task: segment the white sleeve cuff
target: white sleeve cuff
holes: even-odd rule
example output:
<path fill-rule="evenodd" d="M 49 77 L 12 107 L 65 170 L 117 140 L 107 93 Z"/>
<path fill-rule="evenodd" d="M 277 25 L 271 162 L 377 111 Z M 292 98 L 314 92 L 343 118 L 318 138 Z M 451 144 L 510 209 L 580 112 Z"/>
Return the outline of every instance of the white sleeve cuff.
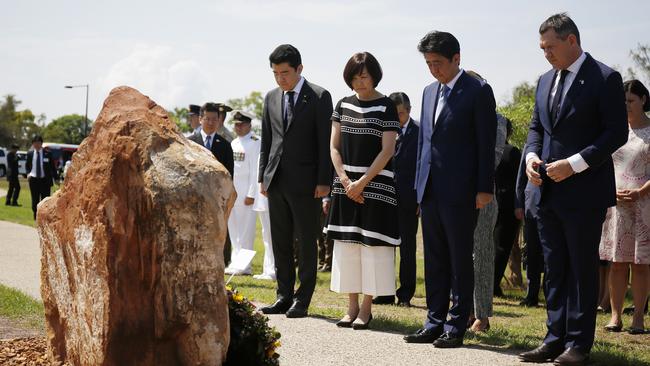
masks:
<path fill-rule="evenodd" d="M 537 154 L 533 152 L 529 152 L 526 156 L 526 164 L 528 164 L 529 160 L 533 158 L 535 158 L 539 159 L 538 155 Z"/>
<path fill-rule="evenodd" d="M 572 168 L 575 173 L 580 173 L 590 167 L 578 152 L 567 159 Z"/>

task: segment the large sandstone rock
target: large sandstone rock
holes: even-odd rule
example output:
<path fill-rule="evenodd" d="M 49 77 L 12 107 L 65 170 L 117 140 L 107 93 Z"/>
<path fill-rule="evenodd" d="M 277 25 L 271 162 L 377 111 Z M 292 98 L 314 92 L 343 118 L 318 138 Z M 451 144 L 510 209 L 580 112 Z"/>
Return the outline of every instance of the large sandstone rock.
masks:
<path fill-rule="evenodd" d="M 37 221 L 42 250 L 41 291 L 45 309 L 48 347 L 52 361 L 65 361 L 75 365 L 222 365 L 229 343 L 228 310 L 223 278 L 223 249 L 229 213 L 235 198 L 232 182 L 226 170 L 207 150 L 183 137 L 162 107 L 132 88 L 119 86 L 111 91 L 90 135 L 76 153 L 62 189 L 39 205 Z"/>

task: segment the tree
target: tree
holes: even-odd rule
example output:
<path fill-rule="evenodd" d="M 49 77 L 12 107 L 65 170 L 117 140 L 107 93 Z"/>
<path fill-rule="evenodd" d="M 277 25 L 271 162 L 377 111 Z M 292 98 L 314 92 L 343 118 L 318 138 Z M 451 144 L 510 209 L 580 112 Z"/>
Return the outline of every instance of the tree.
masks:
<path fill-rule="evenodd" d="M 229 99 L 226 104 L 236 110 L 243 110 L 253 114 L 257 117 L 258 120 L 261 120 L 263 112 L 263 107 L 264 99 L 261 92 L 257 91 L 253 91 L 246 97 L 241 98 Z M 257 134 L 261 133 L 260 132 L 260 126 L 254 123 L 252 127 L 253 131 Z M 233 123 L 232 117 L 226 122 L 226 126 L 230 126 L 230 129 L 232 129 Z"/>
<path fill-rule="evenodd" d="M 41 125 L 45 119 L 45 115 L 35 116 L 29 109 L 18 111 L 17 108 L 21 103 L 14 95 L 6 95 L 4 101 L 0 102 L 0 146 L 8 146 L 14 143 L 18 144 L 21 148 L 27 148 L 31 143 L 31 138 L 36 134 L 41 133 Z"/>
<path fill-rule="evenodd" d="M 630 55 L 632 59 L 641 73 L 645 75 L 647 83 L 650 83 L 650 46 L 648 45 L 638 44 L 637 49 L 630 51 Z M 630 75 L 634 75 L 633 70 Z"/>
<path fill-rule="evenodd" d="M 65 115 L 53 120 L 43 128 L 42 134 L 45 141 L 69 144 L 80 144 L 85 137 L 84 132 L 85 123 L 84 122 L 85 117 L 77 114 L 72 114 L 68 115 Z M 92 127 L 92 121 L 88 120 L 88 130 L 90 131 Z"/>
<path fill-rule="evenodd" d="M 193 130 L 187 121 L 188 109 L 184 107 L 182 108 L 175 107 L 172 111 L 167 111 L 170 117 L 177 125 L 181 132 L 189 132 Z"/>
<path fill-rule="evenodd" d="M 521 149 L 526 140 L 530 122 L 534 108 L 535 96 L 535 86 L 527 82 L 524 82 L 514 87 L 512 101 L 503 106 L 498 108 L 498 112 L 505 116 L 512 122 L 513 128 L 513 133 L 509 140 L 511 144 Z"/>

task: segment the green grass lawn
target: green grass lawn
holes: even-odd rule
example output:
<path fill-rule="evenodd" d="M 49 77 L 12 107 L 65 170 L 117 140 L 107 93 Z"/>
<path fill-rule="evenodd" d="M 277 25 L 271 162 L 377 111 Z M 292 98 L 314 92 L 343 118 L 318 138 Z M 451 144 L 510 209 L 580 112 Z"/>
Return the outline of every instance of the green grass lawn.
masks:
<path fill-rule="evenodd" d="M 505 289 L 506 297 L 494 299 L 494 316 L 491 320 L 491 330 L 485 334 L 475 335 L 468 333 L 467 343 L 471 345 L 486 345 L 509 349 L 519 350 L 532 348 L 540 344 L 545 333 L 545 324 L 546 314 L 544 308 L 525 308 L 518 305 L 524 294 L 520 289 Z M 610 318 L 608 314 L 599 314 L 597 321 L 596 342 L 591 356 L 601 365 L 650 365 L 650 335 L 632 336 L 625 333 L 607 333 L 602 330 Z M 372 327 L 376 330 L 406 334 L 419 328 L 425 317 L 425 301 L 422 246 L 419 238 L 418 256 L 417 286 L 412 308 L 401 308 L 384 305 L 374 305 L 373 310 L 374 319 Z M 16 291 L 0 286 L 0 315 L 19 320 L 27 326 L 43 328 L 43 308 L 41 304 Z M 317 284 L 310 310 L 310 315 L 331 319 L 338 319 L 343 316 L 346 308 L 347 296 L 329 292 L 330 273 L 319 273 Z M 270 281 L 256 280 L 249 276 L 235 276 L 231 282 L 243 295 L 256 302 L 271 303 L 275 300 L 275 283 Z M 19 201 L 23 207 L 4 206 L 4 202 L 0 201 L 0 220 L 10 221 L 26 225 L 33 226 L 29 189 L 26 181 L 21 181 L 22 188 Z M 263 245 L 261 241 L 260 223 L 254 248 L 258 252 L 253 262 L 253 273 L 261 273 L 263 258 Z M 624 316 L 624 326 L 630 326 L 631 316 Z M 0 188 L 7 190 L 7 180 L 1 180 Z M 650 325 L 646 320 L 646 326 Z"/>
<path fill-rule="evenodd" d="M 544 308 L 527 308 L 517 305 L 524 295 L 524 291 L 517 289 L 504 289 L 506 297 L 494 299 L 494 317 L 490 318 L 491 330 L 483 334 L 467 334 L 466 343 L 472 345 L 486 345 L 518 350 L 534 348 L 540 344 L 546 332 L 546 313 Z M 608 333 L 602 330 L 609 320 L 609 314 L 599 314 L 597 321 L 596 342 L 591 356 L 599 365 L 650 365 L 650 335 L 634 336 L 624 333 Z M 423 263 L 423 256 L 420 237 L 418 238 L 417 271 L 417 286 L 412 308 L 403 308 L 387 305 L 373 305 L 373 329 L 406 334 L 420 328 L 426 315 Z M 318 273 L 317 285 L 310 308 L 310 315 L 337 320 L 343 316 L 347 308 L 347 296 L 329 291 L 330 273 Z M 270 281 L 256 280 L 249 276 L 235 276 L 230 283 L 245 296 L 254 301 L 264 303 L 272 303 L 275 299 L 275 283 Z M 260 227 L 258 221 L 258 233 L 254 248 L 258 253 L 253 261 L 253 274 L 261 273 L 263 260 L 263 246 L 261 239 Z M 631 322 L 631 316 L 624 316 L 624 325 L 628 326 Z"/>

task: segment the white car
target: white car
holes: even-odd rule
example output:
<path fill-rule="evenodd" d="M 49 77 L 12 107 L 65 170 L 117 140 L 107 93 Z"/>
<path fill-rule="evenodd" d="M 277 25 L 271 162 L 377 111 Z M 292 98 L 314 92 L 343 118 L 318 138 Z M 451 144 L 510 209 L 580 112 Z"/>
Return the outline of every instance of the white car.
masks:
<path fill-rule="evenodd" d="M 2 177 L 6 176 L 7 172 L 7 158 L 6 156 L 8 151 L 4 148 L 0 147 L 0 177 Z"/>
<path fill-rule="evenodd" d="M 27 177 L 26 164 L 27 152 L 25 151 L 17 151 L 17 155 L 19 167 L 18 172 L 19 170 L 19 174 L 26 178 Z"/>

